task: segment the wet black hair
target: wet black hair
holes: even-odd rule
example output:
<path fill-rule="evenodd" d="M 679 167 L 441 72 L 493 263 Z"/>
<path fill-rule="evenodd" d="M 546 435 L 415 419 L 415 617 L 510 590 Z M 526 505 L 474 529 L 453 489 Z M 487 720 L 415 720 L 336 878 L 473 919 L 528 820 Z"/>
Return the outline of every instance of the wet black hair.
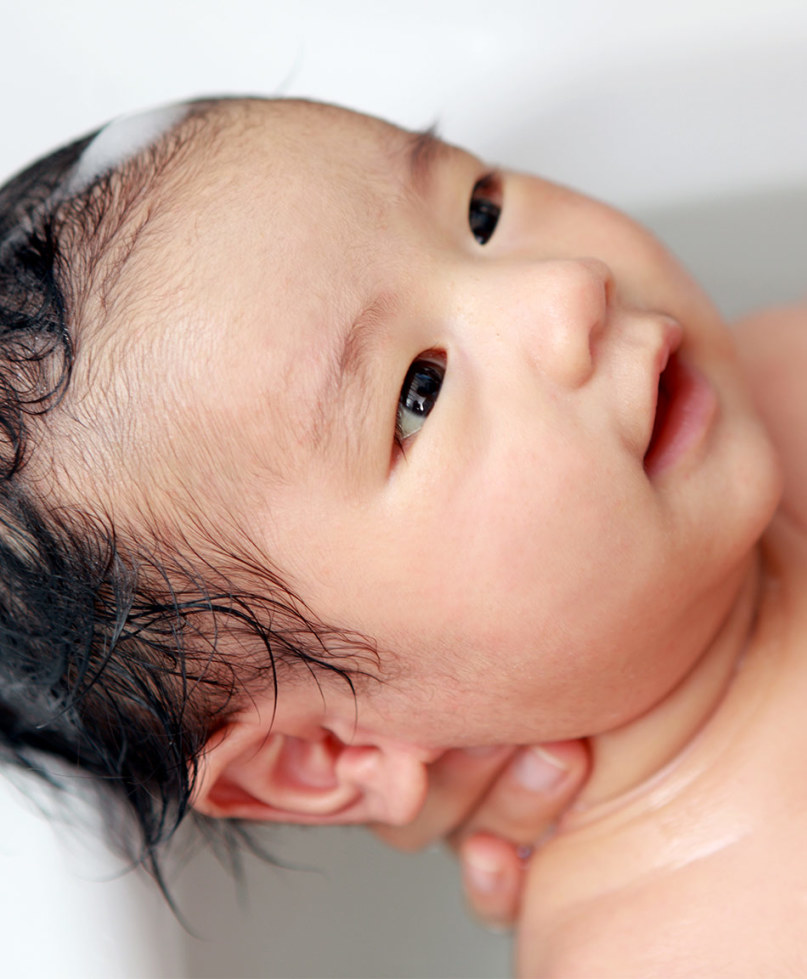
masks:
<path fill-rule="evenodd" d="M 292 664 L 318 674 L 324 670 L 354 684 L 345 650 L 372 651 L 365 642 L 318 624 L 272 569 L 251 565 L 251 593 L 228 586 L 225 569 L 182 557 L 169 541 L 123 539 L 109 518 L 95 509 L 61 505 L 42 490 L 46 483 L 30 477 L 30 459 L 58 459 L 58 440 L 49 437 L 48 414 L 65 399 L 82 330 L 82 300 L 125 222 L 133 200 L 141 198 L 207 124 L 201 107 L 155 148 L 142 152 L 134 163 L 100 178 L 71 198 L 65 191 L 71 173 L 95 134 L 85 137 L 39 161 L 0 187 L 0 746 L 5 757 L 54 781 L 46 759 L 55 756 L 78 774 L 93 776 L 124 803 L 139 830 L 135 856 L 161 881 L 158 853 L 188 814 L 203 745 L 258 684 L 277 692 L 280 672 Z M 238 636 L 238 656 L 222 652 L 223 636 Z M 229 565 L 243 569 L 246 562 L 231 553 Z"/>

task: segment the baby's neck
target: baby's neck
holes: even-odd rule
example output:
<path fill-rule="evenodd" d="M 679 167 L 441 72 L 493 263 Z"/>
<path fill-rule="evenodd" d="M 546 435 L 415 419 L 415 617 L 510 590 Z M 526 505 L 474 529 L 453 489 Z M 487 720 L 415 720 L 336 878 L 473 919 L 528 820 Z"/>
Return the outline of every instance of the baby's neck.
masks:
<path fill-rule="evenodd" d="M 731 685 L 738 664 L 746 652 L 757 621 L 765 573 L 761 551 L 757 551 L 749 560 L 735 600 L 715 637 L 690 673 L 666 698 L 641 717 L 617 729 L 590 739 L 591 774 L 574 807 L 575 812 L 587 811 L 616 800 L 650 779 L 678 757 L 710 720 L 718 709 Z"/>
<path fill-rule="evenodd" d="M 644 718 L 593 742 L 594 773 L 582 805 L 566 814 L 554 838 L 537 851 L 530 865 L 520 920 L 520 975 L 597 975 L 598 963 L 609 962 L 614 975 L 719 974 L 770 974 L 793 962 L 804 973 L 805 949 L 801 931 L 781 925 L 792 920 L 793 894 L 799 894 L 807 875 L 807 857 L 802 846 L 807 808 L 807 784 L 802 776 L 807 744 L 804 722 L 807 679 L 807 539 L 783 518 L 773 522 L 723 625 L 692 674 L 670 697 Z"/>

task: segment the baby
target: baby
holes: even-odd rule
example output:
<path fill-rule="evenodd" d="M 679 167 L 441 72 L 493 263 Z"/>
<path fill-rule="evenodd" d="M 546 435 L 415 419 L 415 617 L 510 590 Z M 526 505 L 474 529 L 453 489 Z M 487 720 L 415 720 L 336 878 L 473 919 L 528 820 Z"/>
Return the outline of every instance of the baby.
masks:
<path fill-rule="evenodd" d="M 800 359 L 807 355 L 795 313 L 741 331 L 744 372 L 720 315 L 652 236 L 622 215 L 557 185 L 493 169 L 428 133 L 414 134 L 337 108 L 290 101 L 226 100 L 197 103 L 118 123 L 62 151 L 6 186 L 0 199 L 3 389 L 3 730 L 19 756 L 44 747 L 121 786 L 154 847 L 191 806 L 208 816 L 312 823 L 413 821 L 424 803 L 431 768 L 451 749 L 588 738 L 592 776 L 552 841 L 532 862 L 521 922 L 520 969 L 525 974 L 682 974 L 798 968 L 806 956 L 796 930 L 782 924 L 807 870 L 791 846 L 807 808 L 807 791 L 794 777 L 803 752 L 803 615 L 797 583 L 804 571 L 800 453 Z M 747 391 L 745 372 L 762 399 L 765 427 Z"/>

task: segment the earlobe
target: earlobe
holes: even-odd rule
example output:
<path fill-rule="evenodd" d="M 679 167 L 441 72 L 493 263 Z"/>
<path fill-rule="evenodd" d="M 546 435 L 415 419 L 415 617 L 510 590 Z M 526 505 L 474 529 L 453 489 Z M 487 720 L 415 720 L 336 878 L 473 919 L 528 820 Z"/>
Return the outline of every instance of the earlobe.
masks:
<path fill-rule="evenodd" d="M 348 823 L 376 821 L 401 825 L 413 819 L 424 802 L 428 779 L 425 760 L 412 746 L 386 743 L 345 744 L 330 732 L 319 729 L 300 736 L 273 730 L 268 735 L 248 722 L 236 721 L 215 735 L 208 744 L 199 765 L 199 776 L 193 804 L 198 811 L 214 817 L 315 824 Z"/>

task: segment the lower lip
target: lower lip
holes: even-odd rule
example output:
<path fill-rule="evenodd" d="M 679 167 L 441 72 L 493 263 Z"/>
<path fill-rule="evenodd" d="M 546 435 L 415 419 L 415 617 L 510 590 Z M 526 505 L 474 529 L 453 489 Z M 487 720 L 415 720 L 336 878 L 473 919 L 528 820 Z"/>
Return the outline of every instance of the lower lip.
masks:
<path fill-rule="evenodd" d="M 660 389 L 659 398 L 669 398 L 666 407 L 658 404 L 656 422 L 648 451 L 645 456 L 644 467 L 648 476 L 654 477 L 671 467 L 702 439 L 715 415 L 718 403 L 716 393 L 705 377 L 698 370 L 673 355 L 664 373 L 664 385 L 666 396 Z"/>

